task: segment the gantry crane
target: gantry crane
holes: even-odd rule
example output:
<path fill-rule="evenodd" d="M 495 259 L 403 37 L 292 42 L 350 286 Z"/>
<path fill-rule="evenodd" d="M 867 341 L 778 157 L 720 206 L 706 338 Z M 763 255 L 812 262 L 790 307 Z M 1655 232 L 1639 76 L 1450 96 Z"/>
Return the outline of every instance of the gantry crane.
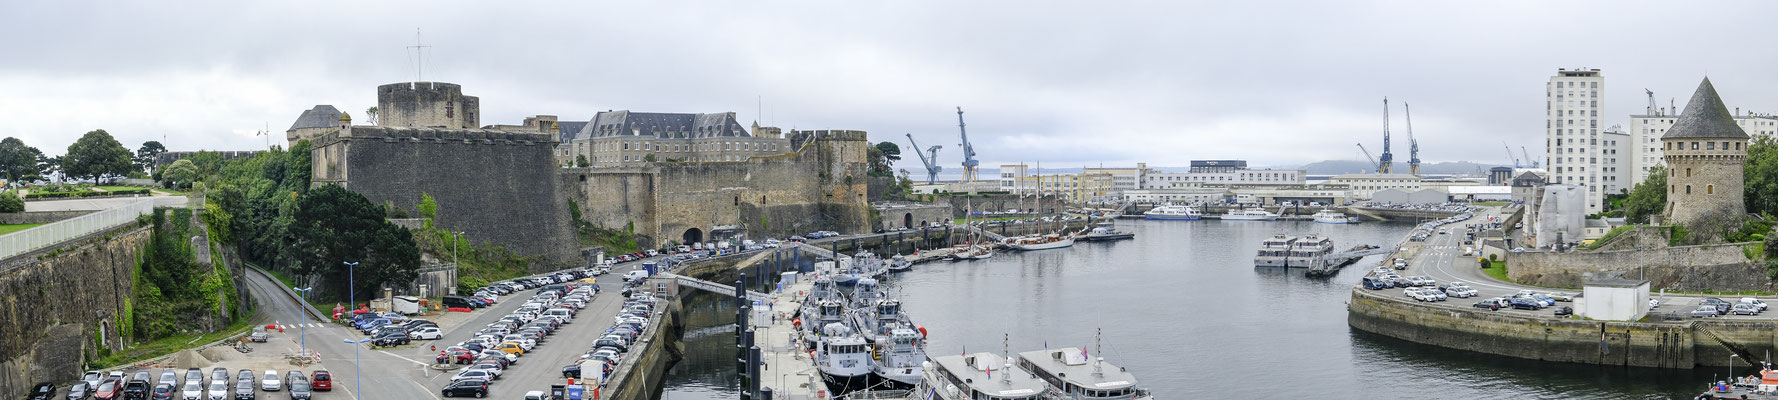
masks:
<path fill-rule="evenodd" d="M 1522 165 L 1517 155 L 1511 152 L 1510 147 L 1507 143 L 1503 142 L 1503 146 L 1507 150 L 1509 157 L 1513 164 L 1513 168 L 1522 168 Z"/>
<path fill-rule="evenodd" d="M 1392 172 L 1392 162 L 1393 158 L 1390 149 L 1389 121 L 1387 100 L 1386 96 L 1383 100 L 1384 109 L 1385 123 L 1383 134 L 1383 148 L 1381 156 L 1377 163 L 1377 172 L 1381 174 L 1387 174 Z"/>
<path fill-rule="evenodd" d="M 937 152 L 943 147 L 936 145 L 931 147 L 925 151 L 921 151 L 911 134 L 906 134 L 914 151 L 921 159 L 928 173 L 928 184 L 935 184 L 936 176 L 943 168 L 937 164 Z"/>
<path fill-rule="evenodd" d="M 959 130 L 961 142 L 959 145 L 963 151 L 964 160 L 962 164 L 964 168 L 962 182 L 973 182 L 977 178 L 977 174 L 979 162 L 975 158 L 975 153 L 972 146 L 967 137 L 963 115 L 963 110 L 957 106 L 957 112 L 959 119 Z"/>

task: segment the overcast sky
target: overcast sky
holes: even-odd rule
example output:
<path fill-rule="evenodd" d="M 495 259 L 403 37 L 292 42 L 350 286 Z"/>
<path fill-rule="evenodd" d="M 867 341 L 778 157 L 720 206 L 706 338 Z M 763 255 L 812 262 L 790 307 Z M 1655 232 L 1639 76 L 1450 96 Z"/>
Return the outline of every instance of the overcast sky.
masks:
<path fill-rule="evenodd" d="M 1403 103 L 1412 103 L 1424 161 L 1508 162 L 1501 141 L 1542 156 L 1544 84 L 1557 68 L 1602 68 L 1607 124 L 1624 124 L 1647 104 L 1643 89 L 1683 102 L 1707 72 L 1731 108 L 1778 113 L 1778 53 L 1769 48 L 1778 33 L 1773 2 L 1607 2 L 1136 2 L 940 1 L 850 2 L 278 2 L 14 2 L 0 6 L 0 132 L 57 155 L 83 132 L 104 128 L 130 148 L 163 137 L 172 150 L 264 148 L 256 132 L 270 125 L 275 145 L 302 109 L 329 103 L 358 116 L 375 102 L 375 85 L 415 80 L 413 46 L 417 28 L 427 46 L 424 79 L 462 84 L 466 94 L 480 96 L 484 124 L 515 124 L 536 113 L 583 121 L 606 109 L 664 112 L 738 112 L 740 120 L 801 129 L 858 129 L 907 148 L 906 132 L 928 145 L 943 144 L 939 159 L 952 171 L 960 161 L 955 107 L 962 106 L 982 165 L 1040 161 L 1047 167 L 1118 165 L 1184 166 L 1192 159 L 1247 159 L 1257 165 L 1295 165 L 1327 159 L 1361 159 L 1356 142 L 1381 152 L 1382 97 L 1389 96 L 1397 162 L 1407 160 Z M 897 167 L 921 171 L 910 151 Z"/>

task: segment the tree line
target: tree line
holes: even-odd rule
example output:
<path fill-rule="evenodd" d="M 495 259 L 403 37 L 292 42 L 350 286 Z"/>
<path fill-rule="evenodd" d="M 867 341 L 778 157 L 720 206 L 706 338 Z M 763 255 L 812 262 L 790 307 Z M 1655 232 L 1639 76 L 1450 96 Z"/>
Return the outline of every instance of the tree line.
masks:
<path fill-rule="evenodd" d="M 166 148 L 158 141 L 146 141 L 136 151 L 131 152 L 106 131 L 101 129 L 88 132 L 68 147 L 63 155 L 51 156 L 15 137 L 0 138 L 0 176 L 4 176 L 9 182 L 32 182 L 47 181 L 54 177 L 60 176 L 91 180 L 96 183 L 102 179 L 126 177 L 147 177 L 159 155 L 166 152 Z"/>

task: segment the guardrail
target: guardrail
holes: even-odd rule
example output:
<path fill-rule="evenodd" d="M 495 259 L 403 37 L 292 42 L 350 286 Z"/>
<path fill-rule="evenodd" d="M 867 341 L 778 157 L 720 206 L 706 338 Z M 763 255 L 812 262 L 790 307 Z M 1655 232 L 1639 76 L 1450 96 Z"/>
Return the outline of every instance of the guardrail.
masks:
<path fill-rule="evenodd" d="M 156 201 L 151 199 L 145 199 L 119 207 L 84 215 L 0 236 L 0 259 L 9 258 L 32 251 L 44 248 L 87 235 L 130 223 L 136 222 L 137 217 L 153 212 Z"/>

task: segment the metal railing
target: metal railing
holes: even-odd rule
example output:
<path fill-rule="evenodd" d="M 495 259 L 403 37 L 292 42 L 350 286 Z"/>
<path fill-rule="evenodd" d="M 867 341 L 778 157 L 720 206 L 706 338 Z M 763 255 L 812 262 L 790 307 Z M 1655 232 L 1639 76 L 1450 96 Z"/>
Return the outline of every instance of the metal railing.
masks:
<path fill-rule="evenodd" d="M 156 201 L 152 199 L 143 199 L 120 207 L 88 214 L 0 236 L 0 259 L 10 258 L 22 254 L 54 245 L 87 235 L 130 223 L 136 222 L 138 216 L 149 214 L 154 210 Z"/>

